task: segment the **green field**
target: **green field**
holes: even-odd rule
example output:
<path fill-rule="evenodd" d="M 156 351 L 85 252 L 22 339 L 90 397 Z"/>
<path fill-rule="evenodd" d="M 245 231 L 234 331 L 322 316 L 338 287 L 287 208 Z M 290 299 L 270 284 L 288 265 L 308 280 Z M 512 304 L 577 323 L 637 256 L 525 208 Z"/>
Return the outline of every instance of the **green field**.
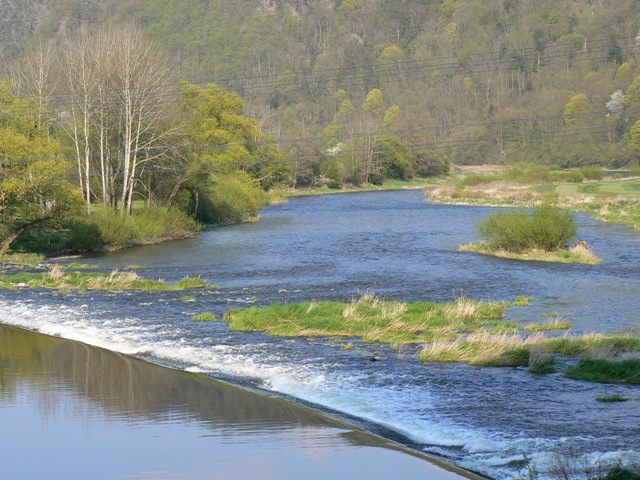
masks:
<path fill-rule="evenodd" d="M 617 195 L 640 196 L 640 178 L 631 178 L 633 179 L 615 180 L 581 183 L 559 184 L 551 184 L 535 187 L 535 190 L 543 193 L 554 192 L 560 194 L 607 195 Z"/>

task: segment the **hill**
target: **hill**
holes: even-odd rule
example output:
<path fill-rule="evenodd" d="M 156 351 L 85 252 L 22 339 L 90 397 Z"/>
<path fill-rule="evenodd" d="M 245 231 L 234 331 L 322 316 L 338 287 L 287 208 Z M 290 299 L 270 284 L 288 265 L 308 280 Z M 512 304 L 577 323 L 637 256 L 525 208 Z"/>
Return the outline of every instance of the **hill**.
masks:
<path fill-rule="evenodd" d="M 534 162 L 568 167 L 595 163 L 615 167 L 636 163 L 640 150 L 640 78 L 637 57 L 640 52 L 640 4 L 633 0 L 618 0 L 614 9 L 606 2 L 584 0 L 321 0 L 312 2 L 304 0 L 174 0 L 4 1 L 15 20 L 5 18 L 0 39 L 5 59 L 15 58 L 28 39 L 28 31 L 52 37 L 83 24 L 134 21 L 171 57 L 177 77 L 203 83 L 211 81 L 238 92 L 261 127 L 278 138 L 292 160 L 298 182 L 331 181 L 343 182 L 378 181 L 377 175 L 401 177 L 431 173 L 449 162 L 464 164 Z M 4 34 L 22 24 L 23 36 Z"/>

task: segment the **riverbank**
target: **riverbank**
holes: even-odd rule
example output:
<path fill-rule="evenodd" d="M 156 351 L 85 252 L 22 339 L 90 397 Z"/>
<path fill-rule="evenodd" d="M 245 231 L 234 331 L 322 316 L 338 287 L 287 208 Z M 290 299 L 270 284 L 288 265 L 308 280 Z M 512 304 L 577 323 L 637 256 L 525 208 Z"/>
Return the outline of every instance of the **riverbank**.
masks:
<path fill-rule="evenodd" d="M 0 419 L 5 433 L 0 440 L 0 448 L 4 454 L 2 475 L 15 480 L 37 478 L 83 478 L 108 479 L 121 478 L 242 479 L 259 477 L 266 480 L 340 478 L 347 473 L 350 478 L 380 479 L 397 478 L 429 478 L 435 480 L 456 480 L 481 478 L 301 405 L 192 374 L 160 367 L 128 356 L 80 343 L 0 325 L 0 377 L 4 379 L 0 399 Z"/>
<path fill-rule="evenodd" d="M 638 230 L 640 225 L 640 181 L 637 177 L 622 179 L 611 179 L 578 183 L 537 183 L 523 184 L 497 178 L 493 180 L 488 176 L 477 183 L 470 181 L 433 188 L 426 192 L 426 198 L 433 203 L 472 206 L 507 207 L 520 207 L 531 208 L 541 206 L 549 206 L 570 211 L 592 213 L 597 220 L 610 223 L 624 223 Z"/>

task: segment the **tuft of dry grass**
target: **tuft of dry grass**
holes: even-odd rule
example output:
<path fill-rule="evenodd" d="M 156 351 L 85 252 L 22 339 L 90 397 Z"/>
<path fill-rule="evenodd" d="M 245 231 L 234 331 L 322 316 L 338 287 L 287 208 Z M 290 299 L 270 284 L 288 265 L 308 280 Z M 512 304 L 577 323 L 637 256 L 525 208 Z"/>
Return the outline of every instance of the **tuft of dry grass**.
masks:
<path fill-rule="evenodd" d="M 535 347 L 542 348 L 545 338 L 539 334 L 525 338 L 517 335 L 509 334 L 492 334 L 484 330 L 470 335 L 465 338 L 451 342 L 438 341 L 425 345 L 420 353 L 420 359 L 424 361 L 461 362 L 479 366 L 513 366 L 528 365 L 530 350 Z"/>
<path fill-rule="evenodd" d="M 597 264 L 602 262 L 602 258 L 595 254 L 585 242 L 578 242 L 569 249 L 569 251 L 585 261 L 582 263 L 593 264 Z"/>
<path fill-rule="evenodd" d="M 572 328 L 571 322 L 563 320 L 561 316 L 557 316 L 552 322 L 550 322 L 539 324 L 529 324 L 524 326 L 522 330 L 531 332 L 540 331 L 564 330 Z"/>

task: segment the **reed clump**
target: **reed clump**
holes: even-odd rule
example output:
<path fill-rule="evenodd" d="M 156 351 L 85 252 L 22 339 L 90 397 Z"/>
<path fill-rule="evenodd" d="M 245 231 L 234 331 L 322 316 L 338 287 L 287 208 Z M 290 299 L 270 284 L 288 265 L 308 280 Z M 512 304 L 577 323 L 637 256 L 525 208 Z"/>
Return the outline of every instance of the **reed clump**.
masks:
<path fill-rule="evenodd" d="M 438 341 L 424 346 L 420 353 L 420 360 L 425 361 L 450 362 L 460 362 L 478 366 L 529 366 L 531 348 L 541 349 L 544 342 L 544 337 L 538 335 L 525 338 L 519 335 L 507 334 L 494 335 L 489 332 L 479 332 L 477 333 L 451 342 L 443 341 Z"/>

